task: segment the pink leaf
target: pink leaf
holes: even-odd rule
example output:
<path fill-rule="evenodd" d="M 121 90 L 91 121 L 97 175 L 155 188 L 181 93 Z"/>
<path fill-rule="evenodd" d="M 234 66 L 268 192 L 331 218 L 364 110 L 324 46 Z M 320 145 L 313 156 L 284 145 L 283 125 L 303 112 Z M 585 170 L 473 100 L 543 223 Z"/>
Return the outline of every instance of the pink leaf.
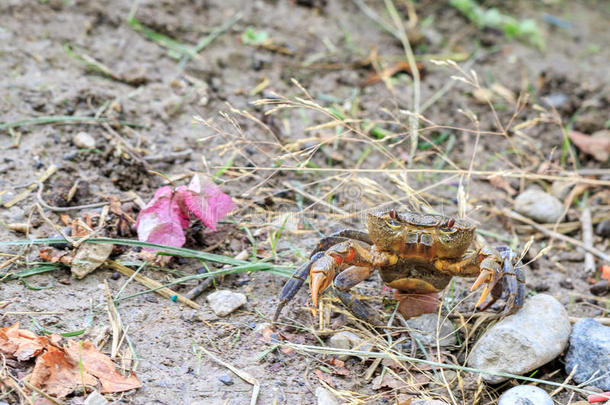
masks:
<path fill-rule="evenodd" d="M 179 196 L 176 195 L 170 186 L 166 186 L 158 189 L 153 198 L 139 214 L 136 224 L 139 240 L 154 243 L 163 244 L 171 246 L 181 247 L 185 242 L 184 228 L 188 227 L 190 222 L 187 216 L 180 207 Z"/>
<path fill-rule="evenodd" d="M 236 207 L 230 196 L 222 192 L 220 188 L 207 179 L 202 186 L 199 175 L 194 175 L 188 187 L 180 186 L 176 191 L 180 196 L 186 207 L 191 212 L 207 226 L 213 230 L 216 230 L 216 223 L 228 213 Z"/>
<path fill-rule="evenodd" d="M 583 152 L 591 155 L 596 159 L 603 162 L 607 161 L 610 156 L 610 131 L 605 130 L 599 131 L 591 136 L 573 130 L 569 132 L 569 137 L 576 146 Z"/>

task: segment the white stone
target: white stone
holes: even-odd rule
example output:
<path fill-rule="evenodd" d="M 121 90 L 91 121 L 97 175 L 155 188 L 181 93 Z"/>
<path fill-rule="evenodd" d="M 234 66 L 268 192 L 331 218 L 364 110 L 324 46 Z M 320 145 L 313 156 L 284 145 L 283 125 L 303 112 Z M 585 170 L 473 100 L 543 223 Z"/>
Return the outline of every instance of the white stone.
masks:
<path fill-rule="evenodd" d="M 332 393 L 328 390 L 322 387 L 317 387 L 315 393 L 317 400 L 317 405 L 339 405 L 338 401 Z"/>
<path fill-rule="evenodd" d="M 95 149 L 96 145 L 96 141 L 95 140 L 89 133 L 85 132 L 79 132 L 73 137 L 72 141 L 75 146 L 79 148 L 86 149 Z"/>
<path fill-rule="evenodd" d="M 407 320 L 407 326 L 413 330 L 411 332 L 415 338 L 419 339 L 423 345 L 427 346 L 436 345 L 437 335 L 437 330 L 438 314 L 432 313 L 427 313 Z M 440 339 L 440 346 L 442 347 L 455 345 L 457 342 L 455 328 L 449 320 L 441 316 L 439 331 L 438 335 Z"/>
<path fill-rule="evenodd" d="M 475 345 L 468 358 L 468 366 L 489 371 L 509 373 L 521 375 L 537 368 L 552 360 L 562 352 L 567 344 L 571 329 L 571 325 L 566 311 L 562 304 L 550 295 L 539 294 L 527 300 L 523 308 L 516 313 L 505 318 L 489 329 L 479 340 Z M 508 378 L 487 374 L 482 374 L 484 380 L 490 383 L 500 383 Z"/>
<path fill-rule="evenodd" d="M 246 303 L 247 299 L 245 295 L 241 293 L 237 293 L 227 290 L 220 290 L 207 295 L 207 300 L 215 314 L 218 316 L 225 316 L 231 313 Z"/>
<path fill-rule="evenodd" d="M 553 405 L 554 403 L 551 397 L 542 389 L 538 387 L 530 385 L 520 385 L 507 390 L 500 398 L 497 405 Z"/>
<path fill-rule="evenodd" d="M 372 346 L 366 342 L 354 333 L 347 331 L 341 331 L 331 336 L 328 343 L 330 347 L 341 349 L 349 350 L 366 351 L 370 351 Z M 350 357 L 347 355 L 338 355 L 337 358 L 341 360 L 345 360 Z"/>
<path fill-rule="evenodd" d="M 516 197 L 514 205 L 515 211 L 540 223 L 553 223 L 557 222 L 561 219 L 563 212 L 563 205 L 557 198 L 537 188 L 530 188 Z"/>
<path fill-rule="evenodd" d="M 109 401 L 98 392 L 96 391 L 92 391 L 87 397 L 84 402 L 84 405 L 105 405 L 109 404 Z"/>

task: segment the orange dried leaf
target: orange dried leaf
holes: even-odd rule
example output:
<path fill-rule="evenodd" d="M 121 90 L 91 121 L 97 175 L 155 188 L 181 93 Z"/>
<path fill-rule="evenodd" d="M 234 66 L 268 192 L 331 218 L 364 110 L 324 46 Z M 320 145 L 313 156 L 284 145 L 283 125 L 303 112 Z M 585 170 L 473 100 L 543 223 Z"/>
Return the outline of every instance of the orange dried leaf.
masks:
<path fill-rule="evenodd" d="M 326 373 L 319 369 L 316 369 L 314 372 L 319 379 L 324 382 L 328 385 L 332 387 L 334 387 L 334 386 L 331 375 Z"/>
<path fill-rule="evenodd" d="M 62 263 L 67 265 L 71 265 L 72 261 L 73 261 L 74 257 L 71 253 L 52 248 L 45 248 L 40 250 L 39 257 L 44 260 L 48 261 L 52 263 L 58 263 L 56 262 Z"/>
<path fill-rule="evenodd" d="M 102 353 L 94 346 L 92 342 L 87 340 L 81 343 L 74 341 L 69 341 L 66 347 L 66 351 L 72 359 L 82 362 L 85 371 L 96 377 L 100 380 L 102 386 L 101 393 L 111 393 L 127 391 L 133 389 L 139 388 L 143 385 L 134 373 L 127 377 L 118 372 L 110 358 Z"/>
<path fill-rule="evenodd" d="M 19 329 L 19 323 L 13 324 L 15 325 L 0 329 L 0 353 L 1 353 L 8 357 L 15 358 L 20 361 L 24 361 L 36 356 L 42 352 L 42 351 L 49 343 L 47 338 L 38 336 L 27 330 Z"/>
<path fill-rule="evenodd" d="M 46 352 L 37 357 L 34 369 L 30 378 L 30 384 L 48 394 L 59 398 L 63 398 L 70 394 L 79 386 L 97 386 L 97 380 L 85 371 L 81 372 L 78 361 L 71 358 L 63 349 L 52 346 L 49 346 Z"/>

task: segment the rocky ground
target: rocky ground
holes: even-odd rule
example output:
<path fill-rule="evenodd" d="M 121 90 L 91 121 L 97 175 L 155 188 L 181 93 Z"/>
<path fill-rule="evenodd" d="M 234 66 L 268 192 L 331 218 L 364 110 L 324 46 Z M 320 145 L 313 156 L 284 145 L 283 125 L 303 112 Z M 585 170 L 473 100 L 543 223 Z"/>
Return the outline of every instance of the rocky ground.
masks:
<path fill-rule="evenodd" d="M 256 381 L 260 388 L 258 403 L 434 404 L 511 404 L 510 395 L 540 396 L 539 403 L 579 403 L 592 393 L 609 390 L 608 289 L 599 267 L 609 264 L 610 211 L 608 53 L 607 23 L 610 12 L 607 2 L 485 2 L 482 6 L 518 20 L 533 19 L 545 48 L 523 38 L 508 38 L 501 29 L 480 27 L 447 2 L 394 2 L 346 1 L 254 1 L 103 2 L 7 0 L 0 4 L 0 184 L 0 328 L 16 324 L 36 332 L 84 332 L 68 339 L 93 339 L 107 355 L 112 352 L 112 336 L 123 336 L 114 363 L 137 374 L 143 388 L 105 396 L 106 400 L 138 404 L 248 404 Z M 479 294 L 469 292 L 473 279 L 455 278 L 441 296 L 441 312 L 404 321 L 393 314 L 397 302 L 376 274 L 354 290 L 385 324 L 381 329 L 356 320 L 330 293 L 323 296 L 321 309 L 314 315 L 306 287 L 285 307 L 278 329 L 269 327 L 286 274 L 304 261 L 321 236 L 346 228 L 363 229 L 366 210 L 389 206 L 468 218 L 479 226 L 475 246 L 508 245 L 524 256 L 528 300 L 519 314 L 497 321 L 501 303 L 482 313 L 474 311 Z M 196 301 L 197 310 L 151 291 L 140 283 L 106 264 L 78 281 L 64 264 L 26 278 L 24 272 L 40 271 L 42 245 L 6 245 L 15 241 L 59 236 L 89 226 L 99 236 L 136 240 L 135 226 L 125 216 L 136 218 L 143 204 L 169 179 L 174 186 L 186 185 L 193 172 L 206 173 L 238 206 L 212 230 L 196 222 L 187 231 L 185 248 L 244 260 L 260 266 L 219 277 Z M 23 383 L 34 363 L 8 359 L 0 364 L 0 403 L 45 403 Z M 182 257 L 141 268 L 142 274 L 162 284 L 211 270 L 233 271 L 215 260 Z M 110 257 L 137 271 L 144 260 L 139 247 L 115 245 Z M 126 201 L 100 221 L 101 207 L 65 211 L 56 209 L 108 201 L 108 195 Z M 396 19 L 401 20 L 416 61 L 421 64 L 420 78 L 413 77 Z M 105 288 L 115 300 L 123 332 L 112 331 Z M 481 368 L 534 378 L 535 382 L 477 373 Z M 183 296 L 199 283 L 192 280 L 169 287 Z M 65 404 L 82 404 L 86 396 L 79 392 L 60 399 Z M 418 147 L 413 150 L 413 126 L 418 127 Z"/>

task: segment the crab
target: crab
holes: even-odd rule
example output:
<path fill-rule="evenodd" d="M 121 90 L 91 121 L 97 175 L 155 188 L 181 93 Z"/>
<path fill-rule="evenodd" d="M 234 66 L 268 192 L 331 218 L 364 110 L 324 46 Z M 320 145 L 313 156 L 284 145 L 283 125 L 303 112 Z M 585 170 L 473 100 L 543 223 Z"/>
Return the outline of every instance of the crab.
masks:
<path fill-rule="evenodd" d="M 513 313 L 522 306 L 525 294 L 525 275 L 518 265 L 517 255 L 507 246 L 490 247 L 484 246 L 475 250 L 469 250 L 474 237 L 475 225 L 468 220 L 413 212 L 400 212 L 391 209 L 368 212 L 368 232 L 346 229 L 321 239 L 306 263 L 299 267 L 283 287 L 273 321 L 277 321 L 283 307 L 294 297 L 309 275 L 313 306 L 317 308 L 318 296 L 331 285 L 335 295 L 357 317 L 372 323 L 373 319 L 366 306 L 351 293 L 350 289 L 370 276 L 376 269 L 386 285 L 396 290 L 400 302 L 398 311 L 409 317 L 409 303 L 406 297 L 417 295 L 425 297 L 438 293 L 446 287 L 453 276 L 478 277 L 470 289 L 475 291 L 481 284 L 485 285 L 476 306 L 484 311 L 499 298 L 504 298 L 506 304 L 502 315 Z M 488 296 L 492 297 L 485 306 L 480 307 Z"/>

